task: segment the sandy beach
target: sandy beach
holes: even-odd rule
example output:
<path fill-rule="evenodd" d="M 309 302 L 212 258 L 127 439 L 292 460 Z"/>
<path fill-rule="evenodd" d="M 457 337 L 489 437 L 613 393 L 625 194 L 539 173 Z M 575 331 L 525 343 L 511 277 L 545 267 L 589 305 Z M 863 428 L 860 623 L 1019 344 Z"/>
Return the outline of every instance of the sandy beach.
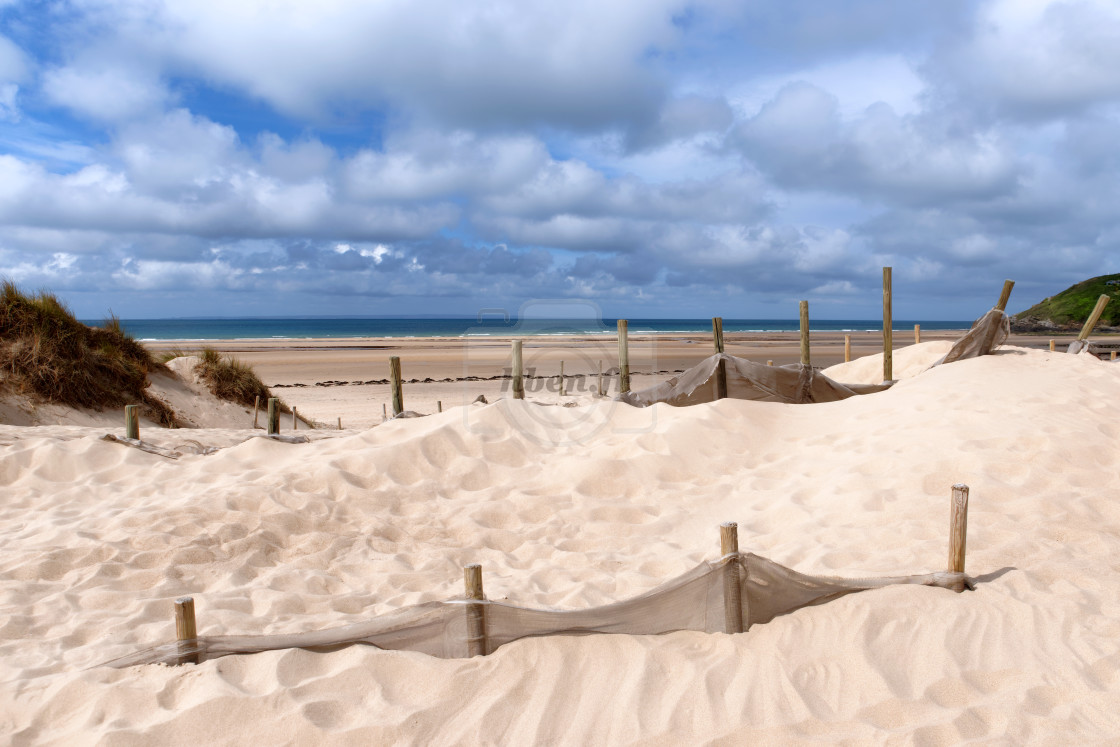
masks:
<path fill-rule="evenodd" d="M 494 379 L 509 373 L 511 364 L 510 338 L 382 338 L 218 341 L 207 344 L 252 366 L 274 393 L 326 427 L 336 427 L 340 417 L 344 428 L 364 428 L 382 422 L 382 406 L 392 407 L 389 384 L 365 384 L 361 382 L 389 380 L 389 356 L 401 357 L 406 409 L 428 414 L 437 412 L 437 401 L 445 408 L 469 404 L 482 394 L 489 402 L 510 394 L 509 381 Z M 619 360 L 615 336 L 588 337 L 548 336 L 523 339 L 528 398 L 533 401 L 570 404 L 587 400 L 597 393 L 599 364 L 608 374 Z M 630 334 L 629 349 L 634 389 L 654 385 L 699 362 L 713 352 L 711 335 Z M 762 362 L 772 360 L 776 366 L 800 362 L 798 333 L 729 333 L 724 340 L 729 354 Z M 823 332 L 811 334 L 812 364 L 824 368 L 844 362 L 844 333 Z M 853 359 L 882 353 L 882 332 L 855 332 L 851 334 Z M 1010 344 L 1048 350 L 1048 338 L 1015 334 Z M 921 331 L 922 342 L 955 340 L 963 333 L 959 331 Z M 155 353 L 193 349 L 191 343 L 146 343 Z M 912 331 L 894 332 L 894 347 L 898 350 L 913 344 Z M 603 388 L 608 395 L 617 394 L 618 376 L 606 375 Z M 560 361 L 564 361 L 566 378 L 566 387 L 569 397 L 559 397 Z M 1066 348 L 1072 337 L 1058 339 L 1058 350 Z"/>
<path fill-rule="evenodd" d="M 289 444 L 254 437 L 253 429 L 143 430 L 143 439 L 181 454 L 174 460 L 101 440 L 111 426 L 0 426 L 0 739 L 15 744 L 571 744 L 910 743 L 1111 741 L 1120 733 L 1120 550 L 1119 365 L 1048 351 L 1046 338 L 1015 338 L 997 354 L 928 369 L 958 333 L 924 333 L 920 346 L 896 332 L 894 388 L 838 402 L 802 405 L 727 400 L 685 408 L 630 408 L 582 388 L 569 395 L 530 387 L 526 403 L 503 398 L 500 374 L 509 350 L 506 340 L 345 340 L 238 342 L 216 346 L 253 365 L 275 392 L 327 427 L 307 432 L 310 442 Z M 357 645 L 326 653 L 289 650 L 217 659 L 197 665 L 105 668 L 110 659 L 174 639 L 173 599 L 194 596 L 200 634 L 265 634 L 323 629 L 462 594 L 462 565 L 481 563 L 488 597 L 531 606 L 573 610 L 633 597 L 719 554 L 719 523 L 738 521 L 741 548 L 806 573 L 852 577 L 922 573 L 946 569 L 951 485 L 971 486 L 966 571 L 977 580 L 973 592 L 901 586 L 863 592 L 784 616 L 739 635 L 680 632 L 665 635 L 545 637 L 514 642 L 485 657 L 448 660 Z M 527 341 L 526 365 L 546 375 L 592 373 L 616 360 L 614 338 Z M 630 342 L 638 389 L 708 356 L 711 338 L 638 337 Z M 842 335 L 813 336 L 813 361 L 839 382 L 876 383 L 883 377 L 879 334 L 853 335 L 855 361 L 842 364 Z M 387 378 L 389 354 L 403 360 L 406 408 L 438 415 L 380 423 L 384 384 L 318 385 Z M 782 364 L 797 360 L 795 335 L 728 338 L 728 352 Z"/>

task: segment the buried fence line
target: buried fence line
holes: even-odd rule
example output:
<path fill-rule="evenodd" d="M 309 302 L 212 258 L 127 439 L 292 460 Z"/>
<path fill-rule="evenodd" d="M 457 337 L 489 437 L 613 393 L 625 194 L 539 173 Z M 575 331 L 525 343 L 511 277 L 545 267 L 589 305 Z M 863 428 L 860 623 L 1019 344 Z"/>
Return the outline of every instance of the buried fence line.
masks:
<path fill-rule="evenodd" d="M 647 593 L 623 601 L 583 610 L 530 609 L 485 598 L 481 565 L 471 563 L 463 567 L 465 594 L 462 598 L 420 604 L 346 626 L 304 633 L 249 636 L 199 636 L 193 596 L 175 600 L 176 641 L 105 662 L 104 666 L 123 667 L 149 663 L 183 664 L 200 662 L 227 655 L 296 648 L 325 651 L 357 642 L 388 650 L 412 650 L 444 658 L 485 655 L 510 642 L 527 637 L 605 633 L 644 635 L 688 630 L 736 634 L 804 607 L 825 603 L 846 594 L 897 584 L 928 585 L 959 592 L 972 586 L 964 571 L 968 499 L 968 487 L 957 483 L 952 489 L 948 571 L 939 573 L 862 579 L 808 576 L 739 549 L 737 525 L 732 521 L 720 525 L 720 557 L 715 562 L 706 562 Z"/>

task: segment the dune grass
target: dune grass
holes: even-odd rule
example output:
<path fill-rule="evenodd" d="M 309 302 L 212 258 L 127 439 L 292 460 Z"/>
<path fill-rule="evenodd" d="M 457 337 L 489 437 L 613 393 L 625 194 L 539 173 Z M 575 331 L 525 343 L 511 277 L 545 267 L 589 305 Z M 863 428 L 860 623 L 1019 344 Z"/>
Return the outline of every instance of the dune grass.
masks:
<path fill-rule="evenodd" d="M 272 395 L 270 390 L 259 378 L 250 366 L 239 361 L 231 356 L 224 357 L 214 348 L 206 346 L 198 352 L 199 362 L 195 369 L 212 393 L 219 398 L 249 407 L 253 406 L 256 397 L 260 397 L 261 403 L 265 403 Z M 290 412 L 290 408 L 280 401 L 281 412 Z"/>
<path fill-rule="evenodd" d="M 148 393 L 148 374 L 167 367 L 153 359 L 146 349 L 122 328 L 118 319 L 112 315 L 98 328 L 81 323 L 57 296 L 47 291 L 31 294 L 24 293 L 11 281 L 3 281 L 0 285 L 0 372 L 6 386 L 46 402 L 97 410 L 141 402 L 146 416 L 171 428 L 178 425 L 174 412 L 164 403 Z"/>

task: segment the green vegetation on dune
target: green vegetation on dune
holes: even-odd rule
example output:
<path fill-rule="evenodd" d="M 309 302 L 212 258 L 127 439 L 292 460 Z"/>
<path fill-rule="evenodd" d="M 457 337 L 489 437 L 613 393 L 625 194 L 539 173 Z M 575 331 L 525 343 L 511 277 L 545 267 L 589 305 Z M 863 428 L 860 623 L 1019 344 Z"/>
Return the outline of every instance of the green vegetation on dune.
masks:
<path fill-rule="evenodd" d="M 1112 299 L 1106 307 L 1099 322 L 1100 326 L 1115 327 L 1120 325 L 1120 273 L 1088 279 L 1044 300 L 1028 309 L 1012 317 L 1013 328 L 1025 331 L 1051 329 L 1079 328 L 1089 316 L 1101 295 L 1109 295 Z"/>
<path fill-rule="evenodd" d="M 195 370 L 215 396 L 249 407 L 253 407 L 256 397 L 260 397 L 260 402 L 265 404 L 272 395 L 269 389 L 257 376 L 251 367 L 231 357 L 222 357 L 218 351 L 210 347 L 203 347 L 199 354 L 200 361 Z M 290 408 L 281 400 L 279 404 L 281 412 L 291 412 Z"/>
<path fill-rule="evenodd" d="M 122 329 L 118 319 L 112 316 L 100 327 L 90 327 L 78 321 L 67 307 L 53 294 L 45 291 L 32 295 L 24 293 L 8 280 L 0 284 L 0 373 L 6 386 L 48 402 L 97 410 L 143 402 L 145 415 L 167 426 L 178 425 L 174 412 L 161 401 L 146 392 L 149 372 L 166 368 L 153 359 L 145 348 Z"/>

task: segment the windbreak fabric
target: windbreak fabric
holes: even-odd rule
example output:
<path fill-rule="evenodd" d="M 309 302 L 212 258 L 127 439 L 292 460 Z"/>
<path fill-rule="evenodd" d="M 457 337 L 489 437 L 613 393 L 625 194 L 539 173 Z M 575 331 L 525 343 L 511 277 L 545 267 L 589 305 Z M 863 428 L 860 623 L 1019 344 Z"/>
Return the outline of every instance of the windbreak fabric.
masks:
<path fill-rule="evenodd" d="M 229 655 L 295 648 L 324 652 L 359 643 L 383 649 L 415 651 L 442 658 L 468 658 L 468 607 L 484 609 L 488 652 L 513 641 L 538 636 L 604 634 L 654 635 L 680 631 L 725 632 L 726 609 L 724 600 L 726 577 L 732 568 L 737 568 L 743 619 L 748 624 L 762 624 L 804 607 L 821 604 L 850 593 L 897 584 L 918 584 L 961 592 L 969 582 L 964 573 L 943 573 L 868 579 L 847 579 L 807 576 L 750 553 L 702 564 L 651 591 L 628 600 L 583 610 L 533 609 L 500 602 L 472 602 L 460 599 L 417 605 L 351 625 L 303 633 L 250 636 L 202 636 L 191 642 L 170 642 L 104 663 L 113 668 L 155 663 L 178 664 L 188 659 L 202 661 Z"/>
<path fill-rule="evenodd" d="M 933 364 L 934 366 L 989 354 L 1007 341 L 1010 335 L 1010 324 L 1008 315 L 1001 310 L 994 308 L 973 323 L 971 329 L 957 341 L 946 355 Z"/>
<path fill-rule="evenodd" d="M 800 404 L 815 402 L 830 402 L 846 399 L 852 396 L 882 391 L 889 388 L 890 384 L 870 385 L 842 384 L 831 379 L 810 366 L 799 364 L 783 366 L 770 366 L 726 354 L 715 354 L 682 373 L 658 385 L 642 390 L 621 393 L 618 400 L 637 407 L 644 407 L 660 402 L 676 406 L 687 406 L 714 401 L 720 398 L 720 363 L 726 372 L 726 398 L 746 400 Z"/>

